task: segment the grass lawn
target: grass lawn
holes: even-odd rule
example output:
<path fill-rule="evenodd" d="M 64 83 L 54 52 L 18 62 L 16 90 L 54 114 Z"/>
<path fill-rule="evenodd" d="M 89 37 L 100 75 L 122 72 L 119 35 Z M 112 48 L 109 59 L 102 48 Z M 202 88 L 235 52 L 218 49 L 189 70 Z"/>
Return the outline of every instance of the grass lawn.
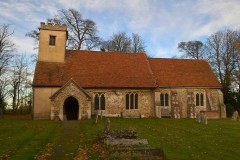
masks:
<path fill-rule="evenodd" d="M 137 131 L 140 138 L 148 139 L 149 143 L 152 147 L 160 147 L 163 149 L 167 159 L 176 160 L 199 159 L 214 160 L 234 160 L 240 159 L 240 122 L 232 121 L 228 119 L 224 120 L 209 120 L 209 125 L 198 124 L 194 119 L 132 119 L 110 118 L 112 130 L 127 129 L 133 129 Z M 96 149 L 96 139 L 97 135 L 104 127 L 106 119 L 100 120 L 96 125 L 93 119 L 89 120 L 77 121 L 73 123 L 58 122 L 45 120 L 40 120 L 34 121 L 27 118 L 6 118 L 4 119 L 0 119 L 0 160 L 5 159 L 23 160 L 32 159 L 43 152 L 49 154 L 47 159 L 58 159 L 57 156 L 61 155 L 61 159 L 73 159 L 79 153 L 79 149 L 84 148 L 85 154 L 89 159 L 101 159 L 99 149 Z M 46 152 L 46 149 L 51 143 L 50 152 Z"/>

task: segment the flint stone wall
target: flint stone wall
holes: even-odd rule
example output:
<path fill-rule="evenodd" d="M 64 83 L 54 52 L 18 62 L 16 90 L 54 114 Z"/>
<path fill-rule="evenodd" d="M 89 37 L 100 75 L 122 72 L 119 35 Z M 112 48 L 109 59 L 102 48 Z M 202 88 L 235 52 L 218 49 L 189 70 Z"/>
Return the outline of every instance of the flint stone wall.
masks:
<path fill-rule="evenodd" d="M 199 111 L 209 111 L 209 118 L 221 118 L 226 118 L 226 115 L 225 106 L 223 102 L 223 96 L 222 92 L 218 89 L 209 89 L 187 88 L 170 88 L 172 89 L 167 88 L 161 89 L 162 88 L 155 90 L 155 107 L 159 109 L 160 107 L 161 109 L 160 102 L 160 94 L 163 93 L 168 93 L 169 97 L 169 104 L 168 108 L 171 115 L 171 117 L 175 118 L 177 114 L 173 113 L 179 110 L 180 118 L 196 118 L 196 114 L 201 112 Z M 204 99 L 203 103 L 205 104 L 202 106 L 196 106 L 196 94 L 199 93 L 203 93 Z"/>
<path fill-rule="evenodd" d="M 88 94 L 92 97 L 92 104 L 94 104 L 94 97 L 95 93 L 104 93 L 105 99 L 105 110 L 102 110 L 102 114 L 103 116 L 114 117 L 135 117 L 137 118 L 142 117 L 140 118 L 149 117 L 155 117 L 154 100 L 153 90 L 138 90 L 120 89 L 116 90 L 106 89 L 93 89 L 91 90 L 86 90 Z M 126 94 L 128 93 L 137 93 L 138 95 L 138 109 L 126 109 Z M 94 114 L 94 105 L 92 105 L 92 109 L 91 107 L 92 113 L 90 114 Z"/>

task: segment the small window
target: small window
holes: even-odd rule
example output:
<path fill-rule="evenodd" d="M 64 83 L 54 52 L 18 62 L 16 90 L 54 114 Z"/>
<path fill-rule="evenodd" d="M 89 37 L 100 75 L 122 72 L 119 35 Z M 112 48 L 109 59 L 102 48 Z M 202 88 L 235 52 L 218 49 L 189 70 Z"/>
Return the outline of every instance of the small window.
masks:
<path fill-rule="evenodd" d="M 129 109 L 129 94 L 126 94 L 126 109 Z"/>
<path fill-rule="evenodd" d="M 199 103 L 200 105 L 199 100 L 199 94 L 197 92 L 196 97 L 196 106 L 200 106 Z"/>
<path fill-rule="evenodd" d="M 130 109 L 134 109 L 134 94 L 130 94 Z"/>
<path fill-rule="evenodd" d="M 97 110 L 105 110 L 105 97 L 104 93 L 96 93 L 94 99 L 94 109 Z"/>
<path fill-rule="evenodd" d="M 204 100 L 202 92 L 200 95 L 200 105 L 203 106 L 204 106 Z"/>
<path fill-rule="evenodd" d="M 163 106 L 164 106 L 164 94 L 162 92 L 160 95 L 160 105 Z"/>
<path fill-rule="evenodd" d="M 126 96 L 126 109 L 138 109 L 138 94 L 136 93 L 127 93 Z"/>
<path fill-rule="evenodd" d="M 101 96 L 101 103 L 100 108 L 101 110 L 105 110 L 105 97 L 103 93 Z"/>
<path fill-rule="evenodd" d="M 56 40 L 56 36 L 50 36 L 49 41 L 49 45 L 53 45 L 54 47 Z"/>
<path fill-rule="evenodd" d="M 94 106 L 95 110 L 98 110 L 99 108 L 99 98 L 98 94 L 96 94 L 94 100 Z"/>
<path fill-rule="evenodd" d="M 168 93 L 166 93 L 165 96 L 165 106 L 169 106 L 169 105 L 168 102 L 169 104 L 168 98 L 169 100 L 168 95 Z"/>
<path fill-rule="evenodd" d="M 161 93 L 160 96 L 160 106 L 169 106 L 169 94 L 167 93 L 163 94 L 165 93 Z"/>
<path fill-rule="evenodd" d="M 196 106 L 204 106 L 204 94 L 202 93 L 199 94 L 198 92 L 196 95 L 196 99 L 195 103 L 196 101 Z"/>

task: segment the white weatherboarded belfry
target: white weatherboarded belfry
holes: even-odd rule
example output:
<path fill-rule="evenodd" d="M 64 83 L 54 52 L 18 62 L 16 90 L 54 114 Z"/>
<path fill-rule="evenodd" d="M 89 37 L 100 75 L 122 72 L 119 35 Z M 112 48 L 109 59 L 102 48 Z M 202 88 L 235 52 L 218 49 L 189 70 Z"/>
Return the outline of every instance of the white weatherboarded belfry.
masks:
<path fill-rule="evenodd" d="M 71 50 L 66 50 L 67 28 L 65 25 L 61 26 L 41 23 L 40 32 L 38 59 L 35 70 L 33 85 L 33 119 L 49 119 L 74 120 L 89 119 L 97 110 L 102 116 L 113 117 L 139 117 L 143 118 L 152 117 L 191 118 L 195 118 L 200 112 L 204 112 L 208 118 L 225 118 L 226 114 L 221 86 L 207 62 L 202 60 L 151 58 L 147 57 L 144 53 L 129 53 Z"/>

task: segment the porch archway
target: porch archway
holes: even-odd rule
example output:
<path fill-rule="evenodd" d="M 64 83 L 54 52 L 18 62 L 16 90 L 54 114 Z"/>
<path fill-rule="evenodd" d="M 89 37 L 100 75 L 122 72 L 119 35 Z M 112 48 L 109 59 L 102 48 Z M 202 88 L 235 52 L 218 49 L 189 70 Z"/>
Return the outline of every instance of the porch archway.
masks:
<path fill-rule="evenodd" d="M 64 102 L 64 115 L 67 117 L 64 119 L 69 120 L 78 120 L 79 111 L 79 107 L 78 100 L 76 98 L 72 97 L 68 97 Z"/>

